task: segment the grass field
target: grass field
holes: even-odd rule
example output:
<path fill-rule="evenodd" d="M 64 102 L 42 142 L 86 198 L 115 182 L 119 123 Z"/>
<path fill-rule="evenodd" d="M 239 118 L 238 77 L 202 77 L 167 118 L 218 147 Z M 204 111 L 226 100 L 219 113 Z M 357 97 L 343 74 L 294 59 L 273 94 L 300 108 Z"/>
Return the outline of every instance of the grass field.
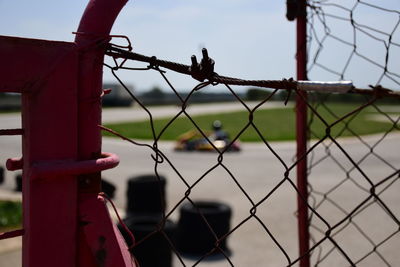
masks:
<path fill-rule="evenodd" d="M 258 133 L 251 124 L 240 136 L 240 140 L 246 142 L 257 142 L 261 141 L 259 132 L 266 140 L 272 141 L 295 140 L 295 114 L 293 108 L 280 108 L 278 109 L 263 109 L 255 111 L 253 115 L 253 123 L 259 131 Z M 391 128 L 393 125 L 387 121 L 381 121 L 373 120 L 371 115 L 377 114 L 373 108 L 368 107 L 331 127 L 331 136 L 350 136 L 353 134 L 344 128 L 347 122 L 350 129 L 360 135 L 372 134 L 385 131 Z M 192 117 L 194 121 L 202 130 L 207 131 L 211 130 L 211 125 L 214 120 L 220 120 L 223 124 L 225 130 L 233 137 L 249 124 L 249 112 L 245 111 L 232 112 L 207 115 L 198 115 Z M 175 140 L 180 135 L 185 132 L 195 128 L 194 124 L 185 116 L 181 116 L 171 122 L 172 118 L 158 119 L 154 120 L 154 124 L 155 136 L 161 140 Z M 154 139 L 149 121 L 139 121 L 141 122 L 106 124 L 106 126 L 129 138 L 138 139 Z M 321 108 L 318 112 L 328 125 L 333 124 L 337 119 L 353 111 L 357 106 L 353 104 L 328 104 L 329 110 Z M 313 133 L 313 138 L 320 138 L 325 135 L 327 127 L 320 119 L 315 116 L 311 129 Z M 163 129 L 169 122 L 170 124 L 165 131 Z M 104 133 L 107 137 L 112 134 Z"/>
<path fill-rule="evenodd" d="M 7 201 L 1 201 L 0 199 L 0 232 L 16 228 L 21 226 L 22 221 L 22 206 L 21 202 Z"/>

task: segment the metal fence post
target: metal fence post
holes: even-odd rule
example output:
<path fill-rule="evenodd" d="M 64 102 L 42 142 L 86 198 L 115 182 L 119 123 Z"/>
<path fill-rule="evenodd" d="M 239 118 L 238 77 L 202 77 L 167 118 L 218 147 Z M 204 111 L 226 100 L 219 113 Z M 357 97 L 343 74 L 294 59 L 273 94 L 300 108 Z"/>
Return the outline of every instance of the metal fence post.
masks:
<path fill-rule="evenodd" d="M 62 267 L 81 266 L 136 266 L 121 235 L 110 217 L 103 197 L 99 195 L 101 171 L 117 166 L 119 157 L 110 153 L 101 153 L 101 119 L 102 71 L 105 48 L 110 38 L 109 34 L 113 23 L 126 1 L 90 0 L 80 24 L 75 43 L 40 40 L 0 36 L 0 57 L 9 64 L 0 65 L 0 92 L 22 92 L 22 129 L 5 130 L 1 134 L 22 134 L 22 159 L 8 159 L 6 167 L 10 170 L 23 169 L 23 229 L 5 234 L 2 238 L 23 235 L 22 266 L 37 267 L 58 266 Z"/>
<path fill-rule="evenodd" d="M 103 0 L 91 0 L 88 4 L 79 25 L 75 41 L 80 52 L 79 58 L 78 111 L 78 160 L 95 160 L 101 157 L 101 132 L 99 126 L 101 122 L 102 72 L 105 48 L 110 39 L 109 35 L 114 22 L 127 0 L 117 0 L 113 1 Z M 101 172 L 93 172 L 79 176 L 78 183 L 78 210 L 80 221 L 78 232 L 77 266 L 87 267 L 92 266 L 134 266 L 129 252 L 118 230 L 110 219 L 104 198 L 98 194 L 101 190 Z"/>
<path fill-rule="evenodd" d="M 63 174 L 55 175 L 45 178 L 37 174 L 37 169 L 49 162 L 66 161 L 70 162 L 76 160 L 77 154 L 77 90 L 78 55 L 76 46 L 72 43 L 26 39 L 11 37 L 0 37 L 0 58 L 9 63 L 0 66 L 0 72 L 2 76 L 0 87 L 9 91 L 22 93 L 22 149 L 23 159 L 19 160 L 13 159 L 8 160 L 7 166 L 11 171 L 22 167 L 23 171 L 23 248 L 22 262 L 24 266 L 34 267 L 39 266 L 56 266 L 67 267 L 75 265 L 76 223 L 77 204 L 76 193 L 76 177 L 70 174 Z"/>
<path fill-rule="evenodd" d="M 308 210 L 307 204 L 308 198 L 307 164 L 307 159 L 306 155 L 307 149 L 307 107 L 306 103 L 307 95 L 306 91 L 298 91 L 296 97 L 296 135 L 297 149 L 296 153 L 298 162 L 297 167 L 297 186 L 300 194 L 297 198 L 298 204 L 298 215 L 299 249 L 300 256 L 304 256 L 300 260 L 300 267 L 309 267 L 310 263 L 309 254 L 307 254 L 309 250 L 309 233 Z M 297 28 L 297 51 L 296 55 L 297 65 L 297 80 L 307 80 L 307 21 L 306 0 L 299 0 L 298 3 Z"/>

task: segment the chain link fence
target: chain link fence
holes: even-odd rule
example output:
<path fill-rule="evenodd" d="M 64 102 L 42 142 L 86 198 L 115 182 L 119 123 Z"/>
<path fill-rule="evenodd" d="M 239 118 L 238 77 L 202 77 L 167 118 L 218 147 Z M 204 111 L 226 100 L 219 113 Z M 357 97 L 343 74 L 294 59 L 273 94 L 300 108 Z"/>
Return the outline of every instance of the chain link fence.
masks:
<path fill-rule="evenodd" d="M 310 115 L 309 124 L 311 143 L 309 151 L 309 189 L 312 206 L 321 217 L 311 214 L 310 221 L 314 251 L 312 257 L 314 266 L 395 266 L 399 264 L 399 259 L 394 252 L 400 244 L 398 199 L 392 198 L 390 193 L 399 191 L 399 165 L 396 154 L 399 147 L 398 139 L 399 131 L 399 100 L 388 98 L 326 94 L 312 94 L 309 98 Z M 389 2 L 375 3 L 368 1 L 309 1 L 308 26 L 309 55 L 308 74 L 310 79 L 315 79 L 321 75 L 335 80 L 352 79 L 360 86 L 380 86 L 399 90 L 400 75 L 395 62 L 399 59 L 400 45 L 399 32 L 400 14 L 397 6 Z M 357 131 L 357 119 L 366 115 L 372 120 L 382 122 L 380 131 L 374 134 L 364 136 L 362 131 L 370 126 L 366 123 Z M 315 133 L 312 126 L 322 122 L 326 128 L 326 134 Z M 349 110 L 341 112 L 334 110 L 335 103 L 347 103 Z M 326 169 L 327 174 L 323 177 L 316 175 L 317 169 Z M 329 52 L 336 54 L 335 60 L 328 59 Z M 321 112 L 328 115 L 321 118 Z"/>
<path fill-rule="evenodd" d="M 309 79 L 319 80 L 321 76 L 336 80 L 352 79 L 353 75 L 362 78 L 361 83 L 333 85 L 320 83 L 316 93 L 315 86 L 290 79 L 278 81 L 252 81 L 222 76 L 214 73 L 213 62 L 205 49 L 200 63 L 194 56 L 190 66 L 133 53 L 130 46 L 109 45 L 106 53 L 115 63 L 105 65 L 149 117 L 145 122 L 152 136 L 152 142 L 144 142 L 103 125 L 102 130 L 123 139 L 137 147 L 147 147 L 151 153 L 154 174 L 161 183 L 161 174 L 168 169 L 168 179 L 174 195 L 165 201 L 161 218 L 152 232 L 130 244 L 133 252 L 158 233 L 166 241 L 174 256 L 174 266 L 297 266 L 302 258 L 310 257 L 312 266 L 397 266 L 400 262 L 397 250 L 400 246 L 399 171 L 399 93 L 386 88 L 398 89 L 400 76 L 395 64 L 400 51 L 398 26 L 400 22 L 400 12 L 363 1 L 308 1 Z M 244 113 L 244 120 L 238 115 L 235 128 L 225 146 L 218 146 L 210 135 L 208 127 L 197 117 L 190 113 L 192 96 L 211 86 L 219 86 L 233 95 Z M 153 117 L 151 108 L 143 104 L 134 92 L 130 91 L 118 75 L 119 71 L 149 71 L 163 78 L 167 87 L 175 94 L 179 109 L 175 115 L 164 120 L 162 124 Z M 177 240 L 166 228 L 169 220 L 176 219 L 187 205 L 192 206 L 212 237 L 212 246 L 196 255 L 187 255 Z M 295 119 L 292 98 L 304 89 L 309 91 L 307 98 L 303 98 L 308 107 L 309 146 L 302 158 L 295 158 L 295 145 L 291 142 L 274 142 L 273 129 L 293 124 Z M 176 122 L 184 118 L 214 153 L 178 153 L 164 147 L 161 142 Z M 299 255 L 296 210 L 296 198 L 307 205 L 311 236 L 308 254 Z M 230 226 L 221 233 L 208 216 L 207 208 L 199 200 L 218 200 L 229 205 L 233 213 Z M 297 163 L 304 158 L 308 158 L 308 200 L 301 195 L 295 181 Z M 272 89 L 258 102 L 249 104 L 243 96 L 236 93 L 235 86 L 253 86 Z M 187 94 L 180 93 L 168 76 L 168 70 L 192 76 L 197 82 Z M 375 28 L 362 20 L 364 11 L 380 12 L 393 18 L 393 24 L 385 29 Z M 362 50 L 366 37 L 381 45 L 383 58 L 375 59 L 375 55 Z M 257 143 L 243 143 L 241 153 L 230 152 L 237 142 L 251 133 Z M 372 67 L 375 75 L 364 76 L 360 66 Z M 279 98 L 280 109 L 275 113 L 268 105 Z M 279 121 L 275 124 L 265 119 L 265 113 L 270 113 Z M 348 48 L 348 54 L 338 48 L 335 41 Z M 191 241 L 200 244 L 203 237 L 199 236 Z M 335 59 L 323 56 L 339 52 Z M 335 93 L 321 93 L 321 88 Z M 372 87 L 366 90 L 364 82 Z"/>

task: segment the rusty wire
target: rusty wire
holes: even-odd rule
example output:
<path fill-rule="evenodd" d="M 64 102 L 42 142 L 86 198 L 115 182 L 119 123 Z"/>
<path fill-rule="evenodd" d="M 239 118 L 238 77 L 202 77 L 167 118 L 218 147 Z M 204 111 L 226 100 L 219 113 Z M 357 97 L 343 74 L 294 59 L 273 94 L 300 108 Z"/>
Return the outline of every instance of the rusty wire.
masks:
<path fill-rule="evenodd" d="M 112 68 L 117 69 L 128 69 L 135 70 L 135 68 L 124 67 L 126 60 L 129 59 L 135 61 L 146 62 L 150 64 L 144 68 L 140 68 L 140 70 L 148 70 L 157 67 L 161 67 L 183 74 L 190 75 L 195 79 L 202 82 L 207 79 L 212 85 L 225 84 L 243 86 L 252 86 L 264 88 L 268 88 L 285 90 L 289 90 L 289 91 L 298 89 L 298 83 L 291 78 L 279 80 L 247 80 L 219 75 L 213 71 L 204 73 L 200 68 L 194 68 L 193 63 L 191 66 L 179 63 L 163 60 L 161 60 L 154 56 L 147 56 L 122 49 L 112 44 L 108 46 L 106 53 L 114 59 L 121 58 L 125 59 L 120 63 L 118 63 Z M 368 95 L 378 95 L 383 97 L 387 96 L 400 98 L 400 94 L 398 92 L 385 88 L 378 84 L 379 85 L 370 86 L 370 89 L 366 89 L 353 87 L 348 93 Z"/>
<path fill-rule="evenodd" d="M 388 257 L 381 248 L 400 236 L 400 226 L 399 215 L 385 199 L 385 192 L 398 183 L 400 179 L 400 168 L 378 149 L 390 135 L 399 133 L 400 116 L 396 114 L 394 118 L 382 108 L 381 101 L 392 98 L 392 102 L 399 104 L 397 91 L 385 90 L 380 84 L 384 77 L 398 84 L 400 75 L 393 70 L 389 70 L 387 65 L 383 67 L 372 60 L 367 60 L 382 72 L 372 90 L 354 88 L 347 94 L 362 96 L 356 100 L 357 106 L 342 114 L 336 114 L 332 107 L 333 94 L 310 93 L 309 98 L 302 98 L 307 104 L 309 112 L 309 134 L 312 141 L 305 155 L 289 163 L 283 159 L 265 135 L 258 128 L 252 116 L 281 89 L 297 93 L 297 82 L 292 79 L 277 81 L 252 81 L 222 76 L 209 69 L 202 73 L 193 67 L 198 66 L 196 60 L 192 58 L 192 66 L 157 59 L 156 57 L 148 57 L 110 45 L 106 52 L 114 61 L 114 65 L 105 64 L 117 80 L 148 115 L 154 142 L 151 145 L 132 140 L 113 130 L 102 126 L 103 130 L 107 131 L 129 142 L 133 145 L 147 147 L 153 152 L 154 172 L 158 177 L 158 166 L 162 163 L 168 164 L 186 187 L 184 195 L 168 212 L 164 211 L 163 217 L 156 231 L 136 243 L 138 245 L 157 232 L 161 232 L 170 245 L 181 266 L 187 266 L 187 262 L 175 247 L 174 242 L 163 230 L 163 224 L 175 213 L 184 201 L 188 201 L 195 205 L 192 195 L 192 190 L 217 168 L 222 167 L 251 206 L 248 215 L 235 225 L 225 235 L 218 237 L 199 209 L 201 216 L 215 239 L 215 247 L 196 260 L 192 266 L 197 266 L 215 252 L 219 252 L 229 266 L 236 266 L 231 257 L 219 246 L 223 240 L 233 235 L 251 220 L 255 220 L 262 228 L 285 260 L 284 266 L 294 266 L 304 257 L 311 256 L 313 266 L 361 266 L 373 257 L 377 257 L 382 266 L 395 266 L 399 264 Z M 217 161 L 192 183 L 188 182 L 184 175 L 159 147 L 159 141 L 166 129 L 180 116 L 185 116 L 208 142 L 213 146 L 206 133 L 186 110 L 194 93 L 208 86 L 218 84 L 224 85 L 227 91 L 231 93 L 249 114 L 249 120 L 232 139 L 231 146 L 233 141 L 238 140 L 243 132 L 250 128 L 256 131 L 260 141 L 276 158 L 282 169 L 282 176 L 274 187 L 266 189 L 266 194 L 257 201 L 242 185 L 240 181 L 224 162 L 224 156 L 228 148 L 221 151 L 215 147 Z M 262 219 L 257 212 L 258 208 L 269 201 L 285 185 L 289 186 L 308 207 L 310 216 L 309 220 L 311 231 L 310 250 L 304 255 L 289 253 L 280 239 Z M 179 101 L 181 108 L 169 121 L 160 132 L 156 132 L 152 113 L 117 75 L 119 69 L 156 71 L 160 75 Z M 319 56 L 324 48 L 324 40 L 330 38 L 341 39 L 326 29 L 324 38 L 317 36 L 316 21 L 322 21 L 323 27 L 328 27 L 325 17 L 335 17 L 324 12 L 324 6 L 341 7 L 333 1 L 308 1 L 310 13 L 309 20 L 310 42 L 316 42 L 319 46 L 317 53 L 310 57 L 309 70 L 319 67 L 337 75 L 340 80 L 346 78 L 346 71 L 353 56 L 368 57 L 357 52 L 356 43 L 347 45 L 355 47 L 342 71 L 337 72 L 319 62 Z M 371 109 L 392 125 L 372 141 L 353 130 L 352 124 L 363 110 Z M 358 220 L 371 209 L 382 211 L 386 216 L 384 222 L 388 225 L 396 225 L 395 229 L 377 239 L 373 233 L 377 230 L 368 228 Z M 237 95 L 232 85 L 274 88 L 267 97 L 252 108 Z M 168 78 L 165 69 L 188 75 L 199 81 L 184 99 Z M 293 179 L 296 166 L 303 158 L 308 158 L 309 191 L 310 199 L 303 199 Z M 337 167 L 337 177 L 328 189 L 321 187 L 317 178 L 313 176 L 314 169 L 327 164 Z M 354 195 L 359 194 L 363 197 L 351 207 L 344 207 L 335 194 L 342 189 L 347 182 L 355 186 Z M 362 253 L 356 253 L 344 243 L 349 242 L 343 236 L 350 228 L 362 237 L 359 241 L 371 247 Z M 378 177 L 372 177 L 364 168 L 364 164 L 372 157 L 389 170 Z M 354 156 L 342 142 L 341 136 L 351 135 L 353 140 L 366 148 L 365 154 Z M 356 1 L 352 9 L 340 8 L 351 14 L 356 13 L 358 5 L 364 5 L 388 12 L 398 12 L 373 6 L 363 1 Z M 344 19 L 355 29 L 364 30 L 371 27 L 357 23 L 351 16 Z M 340 215 L 332 220 L 324 211 L 324 205 L 331 205 Z M 325 134 L 321 135 L 313 132 L 313 125 L 317 121 L 325 126 Z M 125 63 L 132 60 L 150 64 L 143 67 L 127 67 Z M 398 26 L 387 34 L 389 45 L 400 46 L 391 39 Z M 341 258 L 341 265 L 332 265 L 332 259 Z M 377 225 L 376 229 L 383 229 L 387 225 Z M 330 119 L 323 117 L 322 112 L 329 114 Z M 340 160 L 339 156 L 344 157 L 347 161 Z"/>

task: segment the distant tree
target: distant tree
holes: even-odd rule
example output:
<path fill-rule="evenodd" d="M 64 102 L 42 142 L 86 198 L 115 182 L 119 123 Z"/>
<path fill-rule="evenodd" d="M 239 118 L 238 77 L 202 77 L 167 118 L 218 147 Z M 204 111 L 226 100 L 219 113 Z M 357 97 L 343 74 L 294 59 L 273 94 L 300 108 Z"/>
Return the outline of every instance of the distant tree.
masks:
<path fill-rule="evenodd" d="M 152 98 L 154 99 L 161 100 L 165 98 L 166 96 L 165 94 L 160 87 L 156 86 L 155 86 L 147 92 L 142 95 L 146 96 L 148 98 Z"/>
<path fill-rule="evenodd" d="M 265 89 L 253 88 L 249 88 L 247 91 L 246 96 L 247 100 L 261 100 L 267 98 L 271 93 L 271 91 Z"/>

